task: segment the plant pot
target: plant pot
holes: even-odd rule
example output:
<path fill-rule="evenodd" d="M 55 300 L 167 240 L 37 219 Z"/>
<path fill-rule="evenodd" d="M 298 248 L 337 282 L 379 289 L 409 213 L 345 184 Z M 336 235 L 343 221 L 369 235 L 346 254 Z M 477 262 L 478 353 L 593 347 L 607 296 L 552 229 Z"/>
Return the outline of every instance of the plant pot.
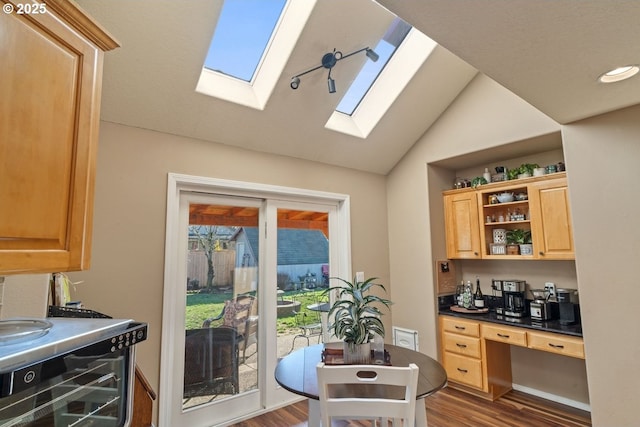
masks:
<path fill-rule="evenodd" d="M 507 256 L 508 255 L 519 255 L 519 245 L 517 244 L 508 244 L 506 247 Z"/>
<path fill-rule="evenodd" d="M 371 361 L 371 348 L 370 343 L 359 344 L 355 344 L 348 342 L 344 342 L 343 352 L 344 362 L 346 364 L 369 364 Z"/>
<path fill-rule="evenodd" d="M 531 174 L 528 172 L 524 172 L 526 173 L 522 173 L 517 175 L 518 179 L 526 178 L 531 177 Z"/>
<path fill-rule="evenodd" d="M 520 251 L 520 255 L 532 255 L 533 253 L 533 249 L 532 244 L 520 244 L 519 247 Z"/>

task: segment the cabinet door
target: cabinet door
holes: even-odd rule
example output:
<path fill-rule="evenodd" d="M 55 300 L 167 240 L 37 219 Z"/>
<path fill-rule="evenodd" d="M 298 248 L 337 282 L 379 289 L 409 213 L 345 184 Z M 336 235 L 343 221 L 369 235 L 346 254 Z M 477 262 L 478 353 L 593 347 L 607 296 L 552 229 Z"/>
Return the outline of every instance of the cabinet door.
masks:
<path fill-rule="evenodd" d="M 539 259 L 574 259 L 575 255 L 571 217 L 566 178 L 560 178 L 531 184 L 529 192 L 532 226 L 532 235 L 535 252 L 535 256 Z"/>
<path fill-rule="evenodd" d="M 102 51 L 72 30 L 61 20 L 53 16 L 48 8 L 47 13 L 28 15 L 0 13 L 0 76 L 0 183 L 0 273 L 77 270 L 89 267 L 95 159 L 98 136 Z"/>
<path fill-rule="evenodd" d="M 481 259 L 480 240 L 480 232 L 478 212 L 478 200 L 476 191 L 470 191 L 457 194 L 452 194 L 444 195 L 445 221 L 445 226 L 447 253 L 448 258 L 455 259 Z"/>

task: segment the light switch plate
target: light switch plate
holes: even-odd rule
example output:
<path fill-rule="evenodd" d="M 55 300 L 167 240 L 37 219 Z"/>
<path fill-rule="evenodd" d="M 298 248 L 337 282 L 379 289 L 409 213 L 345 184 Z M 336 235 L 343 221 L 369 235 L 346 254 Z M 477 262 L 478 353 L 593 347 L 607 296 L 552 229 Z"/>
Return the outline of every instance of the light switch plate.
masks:
<path fill-rule="evenodd" d="M 365 280 L 364 277 L 364 272 L 356 272 L 356 281 L 361 282 L 363 282 Z"/>

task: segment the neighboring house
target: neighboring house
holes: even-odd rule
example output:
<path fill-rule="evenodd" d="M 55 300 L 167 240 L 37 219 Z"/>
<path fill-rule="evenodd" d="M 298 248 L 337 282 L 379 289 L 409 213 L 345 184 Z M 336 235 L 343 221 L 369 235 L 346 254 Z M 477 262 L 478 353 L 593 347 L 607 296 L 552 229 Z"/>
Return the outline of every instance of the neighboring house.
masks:
<path fill-rule="evenodd" d="M 287 290 L 302 286 L 312 288 L 326 285 L 326 276 L 329 257 L 329 245 L 328 240 L 321 231 L 317 230 L 278 228 L 277 268 L 278 276 L 278 288 Z M 256 267 L 258 263 L 258 227 L 241 227 L 229 240 L 236 243 L 236 268 L 245 267 Z"/>

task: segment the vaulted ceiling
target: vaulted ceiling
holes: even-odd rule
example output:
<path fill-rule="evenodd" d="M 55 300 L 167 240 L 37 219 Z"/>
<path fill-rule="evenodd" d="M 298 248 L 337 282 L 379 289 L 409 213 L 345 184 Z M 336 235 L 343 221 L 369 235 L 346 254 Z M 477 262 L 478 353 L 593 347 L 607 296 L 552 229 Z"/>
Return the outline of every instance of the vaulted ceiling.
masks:
<path fill-rule="evenodd" d="M 606 86 L 596 81 L 599 74 L 617 66 L 640 62 L 637 41 L 640 37 L 640 2 L 633 0 L 468 0 L 462 1 L 440 0 L 318 0 L 314 9 L 264 110 L 257 110 L 195 93 L 195 87 L 223 0 L 78 0 L 79 4 L 119 40 L 122 47 L 106 55 L 105 62 L 102 111 L 102 120 L 261 151 L 386 174 L 417 141 L 480 70 L 561 124 L 640 103 L 640 77 Z M 320 63 L 322 55 L 336 48 L 346 52 L 377 43 L 392 18 L 386 7 L 441 45 L 429 57 L 366 140 L 323 128 L 342 95 L 327 93 L 325 73 L 310 74 L 298 90 L 289 89 L 290 77 Z M 339 86 L 350 84 L 362 62 L 344 60 L 331 72 Z"/>

